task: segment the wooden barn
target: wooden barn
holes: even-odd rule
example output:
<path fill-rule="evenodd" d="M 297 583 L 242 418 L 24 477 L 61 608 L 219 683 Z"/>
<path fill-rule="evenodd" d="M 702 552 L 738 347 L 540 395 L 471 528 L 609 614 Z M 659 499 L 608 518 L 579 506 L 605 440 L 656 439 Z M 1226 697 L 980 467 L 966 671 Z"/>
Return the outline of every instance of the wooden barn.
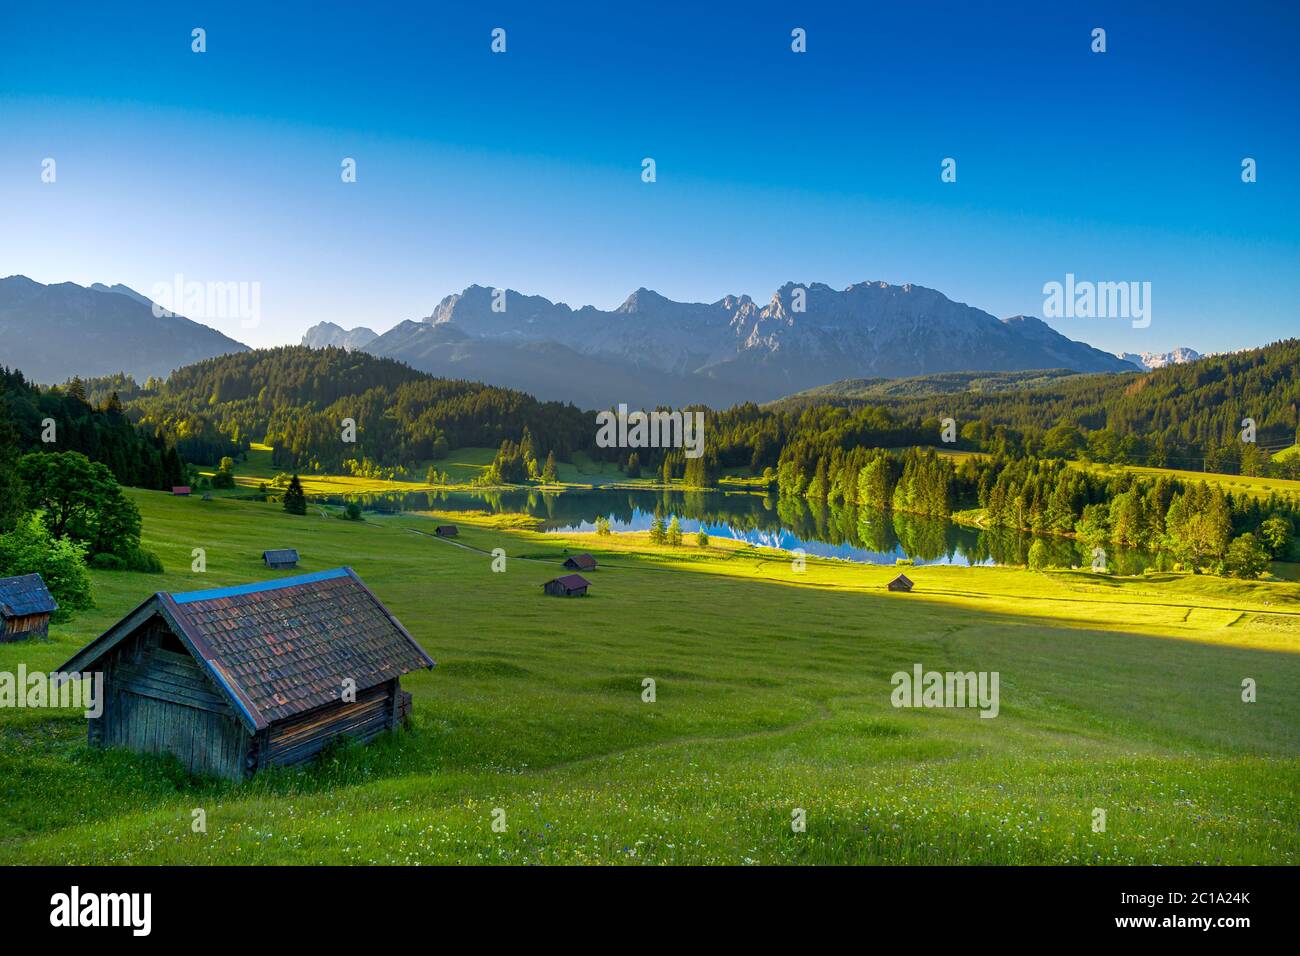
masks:
<path fill-rule="evenodd" d="M 264 768 L 297 764 L 313 758 L 332 741 L 345 736 L 366 741 L 399 724 L 411 711 L 411 697 L 400 689 L 400 677 L 435 663 L 349 567 L 289 578 L 196 592 L 155 594 L 63 665 L 61 672 L 103 672 L 105 708 L 101 717 L 88 720 L 91 745 L 173 754 L 192 772 L 238 779 Z"/>
<path fill-rule="evenodd" d="M 458 528 L 454 525 L 440 525 L 435 527 L 435 535 L 443 537 L 454 537 L 458 535 Z"/>
<path fill-rule="evenodd" d="M 271 569 L 280 569 L 295 568 L 299 561 L 299 555 L 296 549 L 275 549 L 262 552 L 262 558 L 266 566 Z"/>
<path fill-rule="evenodd" d="M 900 574 L 889 582 L 887 586 L 889 591 L 902 592 L 909 592 L 914 588 L 914 584 L 906 575 Z"/>
<path fill-rule="evenodd" d="M 548 595 L 566 597 L 586 596 L 589 585 L 588 581 L 579 574 L 570 574 L 550 580 L 542 585 Z"/>
<path fill-rule="evenodd" d="M 575 571 L 591 571 L 597 567 L 597 562 L 595 558 L 587 553 L 580 554 L 571 556 L 564 561 L 563 566 Z"/>
<path fill-rule="evenodd" d="M 191 490 L 190 486 L 173 486 L 171 492 L 173 496 L 188 496 L 191 494 Z"/>
<path fill-rule="evenodd" d="M 0 578 L 0 643 L 14 642 L 37 637 L 47 637 L 50 615 L 59 608 L 40 575 L 34 574 Z"/>

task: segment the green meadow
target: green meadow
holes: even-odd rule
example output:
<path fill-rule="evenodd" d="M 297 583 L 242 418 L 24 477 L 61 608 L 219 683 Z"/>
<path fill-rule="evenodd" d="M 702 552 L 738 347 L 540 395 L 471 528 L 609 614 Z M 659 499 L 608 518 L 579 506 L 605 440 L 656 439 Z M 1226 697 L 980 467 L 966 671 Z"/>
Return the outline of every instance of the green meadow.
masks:
<path fill-rule="evenodd" d="M 1300 583 L 1171 574 L 1118 578 L 1085 572 L 909 566 L 916 590 L 900 595 L 884 588 L 899 569 L 812 560 L 798 572 L 787 555 L 728 542 L 666 549 L 637 534 L 561 537 L 532 531 L 529 518 L 458 516 L 459 542 L 429 538 L 430 516 L 408 515 L 350 522 L 318 513 L 289 517 L 276 504 L 129 491 L 144 516 L 144 545 L 161 555 L 166 574 L 93 572 L 96 607 L 52 628 L 48 642 L 0 645 L 0 671 L 51 670 L 155 590 L 184 591 L 268 578 L 258 556 L 265 547 L 298 547 L 304 572 L 350 564 L 440 664 L 402 681 L 416 699 L 413 723 L 367 747 L 340 745 L 311 767 L 268 772 L 241 784 L 189 777 L 169 758 L 88 749 L 83 718 L 70 710 L 0 710 L 0 864 L 477 863 L 1296 864 L 1300 854 Z M 891 706 L 891 675 L 918 665 L 933 671 L 997 671 L 1001 710 L 992 720 L 971 709 L 908 709 Z M 586 599 L 545 598 L 540 587 L 574 550 L 590 550 L 600 561 Z M 491 570 L 494 547 L 509 555 L 504 573 Z M 190 571 L 194 548 L 205 550 L 206 572 Z M 1245 679 L 1256 682 L 1257 701 L 1241 700 Z M 194 810 L 204 810 L 207 832 L 193 832 Z M 654 702 L 643 700 L 644 680 L 654 680 Z M 807 829 L 790 825 L 800 809 Z"/>

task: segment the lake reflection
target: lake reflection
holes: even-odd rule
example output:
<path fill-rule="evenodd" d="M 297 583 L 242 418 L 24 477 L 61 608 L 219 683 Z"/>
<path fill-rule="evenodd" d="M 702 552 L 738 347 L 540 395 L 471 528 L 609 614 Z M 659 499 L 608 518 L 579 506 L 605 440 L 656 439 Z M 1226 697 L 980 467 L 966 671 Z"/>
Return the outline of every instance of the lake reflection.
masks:
<path fill-rule="evenodd" d="M 1024 565 L 1036 535 L 999 529 L 983 530 L 940 519 L 849 507 L 811 506 L 806 500 L 738 492 L 629 491 L 596 489 L 546 493 L 531 489 L 502 491 L 389 493 L 359 498 L 368 509 L 384 512 L 436 510 L 526 514 L 540 518 L 543 531 L 594 531 L 596 517 L 604 516 L 615 531 L 648 529 L 657 511 L 667 520 L 678 516 L 684 534 L 693 534 L 702 527 L 711 537 L 739 539 L 757 546 L 803 550 L 811 555 L 863 562 L 891 564 L 902 557 L 920 564 L 982 565 L 999 564 Z M 1088 566 L 1091 553 L 1072 539 L 1041 535 L 1052 567 Z M 1125 574 L 1139 573 L 1149 564 L 1149 556 L 1132 552 L 1109 553 L 1110 570 Z M 342 498 L 324 497 L 324 501 L 341 504 Z"/>

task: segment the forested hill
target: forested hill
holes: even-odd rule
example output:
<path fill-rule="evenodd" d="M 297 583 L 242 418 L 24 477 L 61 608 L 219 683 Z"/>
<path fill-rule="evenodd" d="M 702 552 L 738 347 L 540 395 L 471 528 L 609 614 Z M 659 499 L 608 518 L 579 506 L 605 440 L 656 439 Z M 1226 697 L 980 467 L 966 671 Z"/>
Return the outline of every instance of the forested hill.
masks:
<path fill-rule="evenodd" d="M 1255 420 L 1259 446 L 1274 448 L 1294 443 L 1300 421 L 1300 339 L 1288 339 L 1257 349 L 1211 357 L 1141 373 L 1064 375 L 1020 382 L 1024 388 L 1011 387 L 997 374 L 954 375 L 881 382 L 840 383 L 777 402 L 775 408 L 796 408 L 814 404 L 885 406 L 906 421 L 951 416 L 964 425 L 981 420 L 993 426 L 1006 426 L 1029 435 L 1044 435 L 1063 423 L 1082 432 L 1108 432 L 1122 439 L 1131 437 L 1148 457 L 1163 448 L 1170 457 L 1204 458 L 1226 445 L 1237 444 L 1244 417 Z M 1067 428 L 1056 433 L 1061 440 L 1074 441 L 1079 437 Z"/>
<path fill-rule="evenodd" d="M 497 446 L 530 430 L 536 447 L 562 458 L 591 441 L 591 418 L 570 405 L 542 402 L 521 392 L 470 382 L 434 378 L 396 361 L 336 348 L 316 349 L 292 346 L 219 356 L 176 371 L 167 381 L 133 393 L 127 408 L 144 425 L 174 437 L 187 461 L 214 462 L 237 447 L 264 440 L 274 447 L 274 462 L 284 468 L 337 470 L 345 460 L 367 458 L 379 464 L 396 465 L 440 457 L 450 447 Z M 355 423 L 355 442 L 344 441 L 344 428 L 348 419 Z"/>
<path fill-rule="evenodd" d="M 21 372 L 0 368 L 0 449 L 12 455 L 32 451 L 79 452 L 108 466 L 120 483 L 161 490 L 183 482 L 185 469 L 175 447 L 151 430 L 133 426 L 116 394 L 109 392 L 99 398 L 89 398 L 83 382 L 75 379 L 61 389 L 45 389 L 27 381 Z M 7 459 L 0 462 L 0 467 L 14 467 Z"/>

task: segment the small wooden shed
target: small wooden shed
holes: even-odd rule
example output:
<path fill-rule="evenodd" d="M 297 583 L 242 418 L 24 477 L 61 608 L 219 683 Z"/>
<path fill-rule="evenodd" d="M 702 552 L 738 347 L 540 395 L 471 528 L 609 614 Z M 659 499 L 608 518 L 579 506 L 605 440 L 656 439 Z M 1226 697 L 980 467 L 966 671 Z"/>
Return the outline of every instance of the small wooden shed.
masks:
<path fill-rule="evenodd" d="M 191 772 L 239 779 L 265 767 L 293 765 L 312 759 L 332 741 L 345 736 L 367 741 L 405 720 L 411 709 L 411 697 L 400 688 L 401 676 L 434 666 L 434 661 L 349 567 L 296 577 L 188 593 L 156 593 L 63 665 L 61 673 L 103 673 L 103 715 L 88 720 L 90 744 L 103 747 L 123 747 L 139 752 L 174 754 Z"/>
<path fill-rule="evenodd" d="M 588 581 L 579 574 L 570 574 L 550 580 L 542 585 L 548 595 L 566 597 L 586 596 L 589 585 Z"/>
<path fill-rule="evenodd" d="M 910 592 L 913 588 L 914 584 L 905 574 L 900 574 L 889 582 L 887 586 L 889 591 L 904 592 Z"/>
<path fill-rule="evenodd" d="M 564 561 L 563 566 L 572 570 L 579 571 L 591 571 L 597 567 L 597 562 L 595 558 L 587 553 L 570 556 Z"/>
<path fill-rule="evenodd" d="M 190 486 L 173 486 L 171 492 L 173 496 L 188 496 L 191 494 L 191 490 Z"/>
<path fill-rule="evenodd" d="M 440 525 L 435 527 L 435 535 L 443 537 L 454 537 L 458 535 L 458 528 L 454 525 Z"/>
<path fill-rule="evenodd" d="M 295 568 L 299 561 L 299 555 L 296 549 L 273 549 L 262 552 L 262 558 L 266 566 L 271 569 L 286 569 Z"/>
<path fill-rule="evenodd" d="M 59 608 L 40 575 L 34 573 L 26 575 L 0 578 L 0 642 L 6 643 L 47 636 L 50 615 Z"/>

